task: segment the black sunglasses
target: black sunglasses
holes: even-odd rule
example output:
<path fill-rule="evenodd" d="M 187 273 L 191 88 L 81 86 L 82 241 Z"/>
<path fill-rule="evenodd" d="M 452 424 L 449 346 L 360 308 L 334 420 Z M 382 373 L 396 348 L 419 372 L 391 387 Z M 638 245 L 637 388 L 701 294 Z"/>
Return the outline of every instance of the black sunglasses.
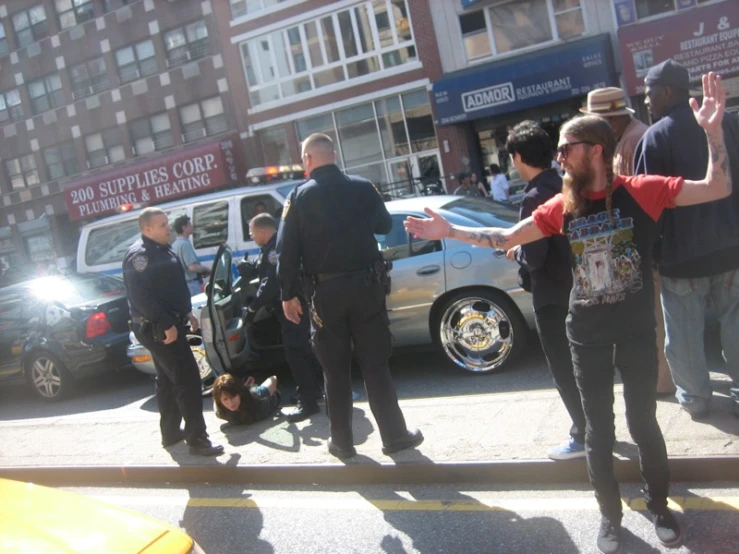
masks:
<path fill-rule="evenodd" d="M 567 158 L 569 153 L 569 148 L 576 145 L 583 144 L 593 146 L 594 144 L 593 142 L 585 141 L 577 141 L 575 142 L 565 143 L 557 147 L 557 151 L 563 158 Z"/>

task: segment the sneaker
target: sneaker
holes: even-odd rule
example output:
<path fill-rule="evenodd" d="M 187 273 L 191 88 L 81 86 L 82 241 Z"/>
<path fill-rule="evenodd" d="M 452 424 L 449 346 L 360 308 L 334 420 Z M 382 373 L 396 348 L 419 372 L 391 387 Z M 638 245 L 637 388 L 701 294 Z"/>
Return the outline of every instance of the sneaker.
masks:
<path fill-rule="evenodd" d="M 553 460 L 566 460 L 578 458 L 584 458 L 586 455 L 585 446 L 570 437 L 568 441 L 558 446 L 551 449 L 548 453 L 548 457 Z"/>
<path fill-rule="evenodd" d="M 666 507 L 656 510 L 650 510 L 656 533 L 658 539 L 665 547 L 676 547 L 682 545 L 682 531 L 677 521 L 671 511 Z"/>
<path fill-rule="evenodd" d="M 613 522 L 604 516 L 602 516 L 601 522 L 597 538 L 597 545 L 598 549 L 601 554 L 617 554 L 620 552 L 622 544 L 621 533 L 621 524 Z"/>

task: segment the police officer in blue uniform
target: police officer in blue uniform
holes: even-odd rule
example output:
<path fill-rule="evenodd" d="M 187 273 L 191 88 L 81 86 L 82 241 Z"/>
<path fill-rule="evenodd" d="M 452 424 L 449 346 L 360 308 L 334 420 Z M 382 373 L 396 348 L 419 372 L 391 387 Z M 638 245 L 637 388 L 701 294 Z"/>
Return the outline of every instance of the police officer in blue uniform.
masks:
<path fill-rule="evenodd" d="M 297 386 L 298 405 L 295 411 L 287 415 L 288 422 L 300 422 L 321 411 L 317 402 L 322 395 L 322 368 L 312 351 L 310 332 L 310 321 L 306 310 L 297 324 L 290 321 L 284 315 L 280 301 L 280 291 L 276 273 L 278 257 L 276 252 L 277 232 L 277 221 L 266 212 L 254 217 L 249 224 L 249 230 L 252 238 L 261 249 L 256 265 L 260 284 L 256 297 L 247 308 L 246 321 L 247 329 L 253 329 L 254 318 L 258 310 L 263 307 L 275 314 L 281 326 L 283 342 L 286 358 Z M 303 307 L 305 303 L 300 294 Z"/>
<path fill-rule="evenodd" d="M 368 180 L 344 174 L 338 167 L 332 139 L 323 134 L 313 134 L 302 145 L 302 160 L 311 180 L 293 190 L 284 207 L 277 241 L 278 263 L 277 273 L 281 288 L 283 309 L 286 318 L 298 324 L 306 308 L 299 298 L 301 265 L 310 283 L 308 297 L 314 332 L 313 336 L 315 352 L 324 369 L 327 405 L 330 422 L 329 452 L 342 460 L 357 454 L 353 444 L 351 372 L 353 346 L 365 384 L 371 410 L 378 424 L 385 455 L 416 446 L 424 440 L 421 431 L 408 429 L 400 407 L 389 367 L 391 341 L 385 299 L 387 281 L 374 233 L 385 234 L 392 229 L 392 219 L 377 191 Z"/>
<path fill-rule="evenodd" d="M 139 225 L 142 235 L 127 251 L 123 263 L 123 274 L 127 291 L 132 330 L 140 343 L 148 349 L 152 356 L 156 370 L 156 396 L 159 409 L 162 444 L 166 449 L 185 438 L 191 454 L 208 456 L 221 455 L 223 446 L 214 446 L 208 438 L 202 410 L 201 384 L 199 370 L 186 337 L 188 320 L 195 333 L 200 323 L 191 311 L 190 294 L 180 262 L 169 246 L 170 227 L 166 213 L 156 208 L 145 208 L 139 217 Z M 185 422 L 184 434 L 180 427 L 183 417 Z"/>

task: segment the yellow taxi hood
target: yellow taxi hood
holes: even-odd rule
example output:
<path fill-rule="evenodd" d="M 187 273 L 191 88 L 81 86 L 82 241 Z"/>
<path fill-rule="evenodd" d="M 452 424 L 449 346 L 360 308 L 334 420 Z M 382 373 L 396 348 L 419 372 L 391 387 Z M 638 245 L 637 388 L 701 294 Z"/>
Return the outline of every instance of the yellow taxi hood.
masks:
<path fill-rule="evenodd" d="M 5 554 L 102 554 L 188 554 L 193 546 L 193 541 L 186 533 L 174 527 L 137 512 L 113 506 L 78 495 L 29 483 L 19 482 L 0 478 L 0 553 Z"/>

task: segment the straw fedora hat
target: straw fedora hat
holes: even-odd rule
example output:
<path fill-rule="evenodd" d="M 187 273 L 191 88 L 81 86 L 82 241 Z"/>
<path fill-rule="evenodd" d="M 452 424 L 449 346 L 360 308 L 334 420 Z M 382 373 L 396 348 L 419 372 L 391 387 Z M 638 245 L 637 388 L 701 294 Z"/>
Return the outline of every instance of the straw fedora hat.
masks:
<path fill-rule="evenodd" d="M 596 115 L 604 117 L 624 115 L 631 115 L 635 111 L 626 105 L 626 95 L 622 89 L 615 87 L 608 87 L 596 89 L 588 93 L 586 107 L 580 108 L 580 112 L 585 114 Z"/>

